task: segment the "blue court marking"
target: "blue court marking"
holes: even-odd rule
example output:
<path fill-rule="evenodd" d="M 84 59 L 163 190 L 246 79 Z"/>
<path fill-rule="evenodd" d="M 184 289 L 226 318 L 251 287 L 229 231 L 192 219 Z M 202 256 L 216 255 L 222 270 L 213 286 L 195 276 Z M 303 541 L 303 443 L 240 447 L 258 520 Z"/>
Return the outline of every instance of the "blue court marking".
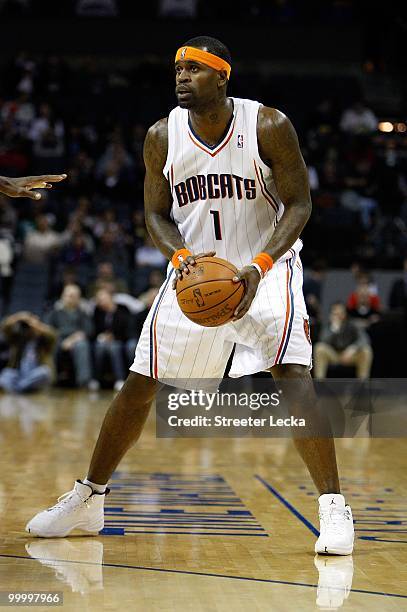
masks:
<path fill-rule="evenodd" d="M 112 504 L 105 507 L 106 525 L 103 535 L 130 535 L 138 533 L 155 534 L 198 535 L 269 537 L 266 531 L 250 512 L 221 475 L 186 475 L 175 473 L 142 473 L 116 472 L 113 476 L 113 481 L 110 486 L 111 491 L 108 502 Z M 153 506 L 147 510 L 139 506 Z M 179 506 L 170 509 L 169 506 Z"/>
<path fill-rule="evenodd" d="M 407 533 L 407 530 L 403 529 L 399 530 L 395 529 L 384 529 L 358 528 L 359 529 L 355 529 L 355 531 L 362 532 L 370 532 L 389 533 L 398 533 L 403 534 Z"/>
<path fill-rule="evenodd" d="M 61 559 L 37 557 L 37 558 L 17 555 L 5 554 L 0 554 L 0 558 L 9 558 L 33 561 L 48 561 L 56 563 L 66 563 L 82 565 L 91 565 L 114 568 L 168 573 L 229 579 L 281 585 L 296 586 L 316 589 L 319 586 L 315 584 L 288 581 L 229 575 L 181 570 L 161 568 L 156 568 L 144 566 L 135 566 L 122 564 L 104 563 L 92 563 L 84 561 L 77 561 Z M 407 595 L 401 594 L 367 590 L 359 589 L 351 589 L 350 592 L 371 595 L 401 598 L 407 599 Z"/>
<path fill-rule="evenodd" d="M 316 536 L 319 537 L 319 531 L 289 502 L 273 487 L 259 475 L 255 475 L 255 478 L 261 482 L 278 500 Z"/>
<path fill-rule="evenodd" d="M 398 540 L 384 539 L 374 536 L 359 536 L 358 539 L 363 540 L 379 542 L 394 543 L 403 543 L 407 544 L 407 540 Z"/>
<path fill-rule="evenodd" d="M 221 536 L 244 537 L 269 537 L 269 535 L 265 533 L 258 534 L 250 533 L 218 533 L 207 531 L 208 532 L 184 531 L 173 531 L 155 530 L 150 532 L 143 530 L 134 530 L 126 529 L 126 534 L 132 533 L 161 535 L 160 534 L 182 535 L 199 536 Z"/>
<path fill-rule="evenodd" d="M 202 522 L 193 523 L 185 522 L 172 522 L 174 523 L 163 521 L 151 522 L 147 523 L 143 521 L 134 521 L 131 520 L 127 521 L 118 521 L 106 522 L 108 526 L 120 526 L 124 527 L 128 526 L 143 527 L 147 528 L 162 527 L 169 529 L 176 527 L 187 528 L 191 526 L 210 529 L 223 530 L 265 531 L 262 527 L 256 527 L 252 526 L 248 527 L 244 526 L 234 526 L 233 524 L 230 526 L 223 524 L 217 526 L 213 524 Z"/>

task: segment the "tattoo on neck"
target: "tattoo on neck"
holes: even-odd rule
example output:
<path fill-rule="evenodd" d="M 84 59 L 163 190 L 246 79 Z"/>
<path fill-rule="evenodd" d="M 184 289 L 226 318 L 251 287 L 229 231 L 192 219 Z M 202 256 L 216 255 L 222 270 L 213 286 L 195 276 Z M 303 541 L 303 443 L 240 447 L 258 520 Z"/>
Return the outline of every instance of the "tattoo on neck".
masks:
<path fill-rule="evenodd" d="M 219 123 L 219 117 L 217 113 L 214 113 L 209 115 L 209 119 L 211 122 L 212 123 Z"/>

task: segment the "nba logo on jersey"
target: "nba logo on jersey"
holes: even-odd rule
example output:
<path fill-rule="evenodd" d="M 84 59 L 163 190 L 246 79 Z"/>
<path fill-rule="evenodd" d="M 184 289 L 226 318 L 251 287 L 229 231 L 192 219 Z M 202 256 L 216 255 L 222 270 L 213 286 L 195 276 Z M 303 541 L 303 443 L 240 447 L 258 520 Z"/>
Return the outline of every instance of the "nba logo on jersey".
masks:
<path fill-rule="evenodd" d="M 237 139 L 237 147 L 239 148 L 243 148 L 243 134 L 238 134 Z"/>

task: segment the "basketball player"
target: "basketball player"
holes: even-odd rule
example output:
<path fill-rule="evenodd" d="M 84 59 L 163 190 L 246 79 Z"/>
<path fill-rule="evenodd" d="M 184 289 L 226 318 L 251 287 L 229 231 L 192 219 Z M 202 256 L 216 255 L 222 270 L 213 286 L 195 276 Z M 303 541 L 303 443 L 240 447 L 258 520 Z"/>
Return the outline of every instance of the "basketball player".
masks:
<path fill-rule="evenodd" d="M 45 175 L 14 178 L 0 176 L 0 193 L 1 193 L 10 197 L 26 197 L 36 200 L 41 199 L 41 193 L 31 190 L 36 189 L 51 189 L 54 182 L 59 182 L 65 179 L 67 175 L 62 173 L 61 175 Z"/>
<path fill-rule="evenodd" d="M 145 176 L 145 212 L 147 227 L 154 242 L 171 263 L 167 277 L 145 322 L 128 379 L 108 410 L 93 455 L 87 478 L 80 482 L 53 507 L 36 515 L 25 527 L 30 534 L 45 537 L 65 537 L 75 529 L 96 534 L 104 525 L 103 508 L 107 482 L 123 456 L 139 437 L 160 382 L 222 377 L 234 345 L 236 346 L 229 376 L 236 377 L 268 369 L 278 381 L 296 381 L 301 387 L 301 402 L 297 393 L 289 399 L 293 413 L 313 419 L 315 398 L 310 372 L 311 356 L 307 315 L 302 292 L 302 271 L 299 253 L 302 245 L 299 236 L 310 215 L 311 205 L 306 169 L 293 125 L 281 112 L 254 101 L 228 97 L 226 92 L 231 70 L 230 53 L 222 43 L 210 37 L 200 37 L 189 40 L 177 51 L 175 62 L 177 107 L 148 130 L 144 146 Z M 178 279 L 195 265 L 198 256 L 214 252 L 240 268 L 236 280 L 243 279 L 246 293 L 236 309 L 233 322 L 217 328 L 204 328 L 189 321 L 178 308 L 174 288 Z M 319 506 L 321 533 L 315 547 L 316 552 L 345 555 L 353 550 L 353 524 L 351 512 L 340 492 L 333 439 L 311 436 L 294 441 L 320 493 Z"/>

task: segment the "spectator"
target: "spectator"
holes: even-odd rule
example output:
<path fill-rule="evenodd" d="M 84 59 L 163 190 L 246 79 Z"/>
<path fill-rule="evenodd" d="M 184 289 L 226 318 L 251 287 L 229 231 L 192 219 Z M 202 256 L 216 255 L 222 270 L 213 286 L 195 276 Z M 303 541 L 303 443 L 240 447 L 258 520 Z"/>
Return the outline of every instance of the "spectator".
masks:
<path fill-rule="evenodd" d="M 336 130 L 338 121 L 337 115 L 335 108 L 334 101 L 329 98 L 323 98 L 316 106 L 314 111 L 311 112 L 309 116 L 309 127 L 317 132 L 317 134 L 323 137 L 331 134 Z"/>
<path fill-rule="evenodd" d="M 14 238 L 17 224 L 17 215 L 14 208 L 10 204 L 8 200 L 4 196 L 0 195 L 0 293 L 1 299 L 0 310 L 3 314 L 7 312 L 11 297 L 11 292 L 14 274 L 13 268 L 13 264 L 16 246 Z"/>
<path fill-rule="evenodd" d="M 381 307 L 379 296 L 376 294 L 372 293 L 368 275 L 362 275 L 359 278 L 355 291 L 350 294 L 347 301 L 347 306 L 348 314 L 354 319 L 358 319 L 359 320 L 358 324 L 364 327 L 379 320 Z"/>
<path fill-rule="evenodd" d="M 96 294 L 96 306 L 93 319 L 94 324 L 95 350 L 95 370 L 96 378 L 100 383 L 102 378 L 105 359 L 109 358 L 115 379 L 114 390 L 120 390 L 124 382 L 126 375 L 126 368 L 124 358 L 126 343 L 129 339 L 130 327 L 130 314 L 127 308 L 116 304 L 113 299 L 112 293 L 106 289 L 99 289 Z"/>
<path fill-rule="evenodd" d="M 115 232 L 107 229 L 102 235 L 95 254 L 96 261 L 99 263 L 103 261 L 109 261 L 114 268 L 120 268 L 127 267 L 128 263 L 127 252 L 124 245 L 122 232 L 118 230 Z"/>
<path fill-rule="evenodd" d="M 47 263 L 51 255 L 57 252 L 70 238 L 70 233 L 68 230 L 62 233 L 58 233 L 50 228 L 48 217 L 43 214 L 36 216 L 36 228 L 27 233 L 24 243 L 24 256 L 27 261 L 38 264 Z"/>
<path fill-rule="evenodd" d="M 150 236 L 148 235 L 145 240 L 145 244 L 136 250 L 135 257 L 135 262 L 137 266 L 141 266 L 160 267 L 165 265 L 167 261 L 163 254 L 157 249 L 152 240 Z"/>
<path fill-rule="evenodd" d="M 44 103 L 40 105 L 38 117 L 33 121 L 28 136 L 35 143 L 40 141 L 42 136 L 51 130 L 58 142 L 62 142 L 64 135 L 64 125 L 62 121 L 54 119 L 53 112 L 49 104 Z"/>
<path fill-rule="evenodd" d="M 41 389 L 50 384 L 53 378 L 52 353 L 56 338 L 56 332 L 49 326 L 41 322 L 38 317 L 28 312 L 19 312 L 6 318 L 2 324 L 2 330 L 9 345 L 9 361 L 7 367 L 0 372 L 0 387 L 9 392 L 22 393 Z"/>
<path fill-rule="evenodd" d="M 359 213 L 364 228 L 367 230 L 371 227 L 373 214 L 377 211 L 378 205 L 376 194 L 376 183 L 374 169 L 370 160 L 366 159 L 360 159 L 353 163 L 350 163 L 347 171 L 344 177 L 344 184 L 345 188 L 340 198 L 342 206 L 352 211 Z"/>
<path fill-rule="evenodd" d="M 134 334 L 137 339 L 140 336 L 143 324 L 154 301 L 164 280 L 164 275 L 161 269 L 153 269 L 149 271 L 148 282 L 148 286 L 146 290 L 137 297 L 138 301 L 145 306 L 135 314 L 135 319 L 134 323 L 135 329 Z"/>
<path fill-rule="evenodd" d="M 363 380 L 369 378 L 373 355 L 368 338 L 364 331 L 359 328 L 348 319 L 345 305 L 340 302 L 332 304 L 330 312 L 329 323 L 321 332 L 320 341 L 316 343 L 314 350 L 314 359 L 315 377 L 319 379 L 326 377 L 329 365 L 356 366 L 356 377 Z"/>
<path fill-rule="evenodd" d="M 17 98 L 5 103 L 1 111 L 1 119 L 16 133 L 22 136 L 27 136 L 30 127 L 35 117 L 35 112 L 33 104 L 30 101 L 29 95 L 25 93 L 21 93 Z"/>
<path fill-rule="evenodd" d="M 102 218 L 94 222 L 93 231 L 94 235 L 98 238 L 101 238 L 105 232 L 109 231 L 117 234 L 122 229 L 116 219 L 116 214 L 113 208 L 108 208 L 102 213 Z"/>
<path fill-rule="evenodd" d="M 141 246 L 145 241 L 148 235 L 147 229 L 146 228 L 144 211 L 140 209 L 133 211 L 132 220 L 132 234 L 136 243 L 140 243 L 136 246 Z"/>
<path fill-rule="evenodd" d="M 378 121 L 372 110 L 368 108 L 362 100 L 360 100 L 355 102 L 352 106 L 343 112 L 340 122 L 340 128 L 345 132 L 352 134 L 360 134 L 373 132 L 377 130 Z"/>
<path fill-rule="evenodd" d="M 95 280 L 88 286 L 87 296 L 90 298 L 94 297 L 99 290 L 107 286 L 111 287 L 114 293 L 128 293 L 128 284 L 123 278 L 115 277 L 114 270 L 112 263 L 108 261 L 101 261 L 97 267 L 97 275 Z"/>
<path fill-rule="evenodd" d="M 76 384 L 81 387 L 91 384 L 92 373 L 91 366 L 91 356 L 89 339 L 92 334 L 92 323 L 88 315 L 80 305 L 81 297 L 81 292 L 79 286 L 75 285 L 66 285 L 62 293 L 60 303 L 57 302 L 53 309 L 49 314 L 46 321 L 58 331 L 57 356 L 57 362 L 60 355 L 69 354 L 72 358 L 74 366 Z"/>
<path fill-rule="evenodd" d="M 17 214 L 15 208 L 11 205 L 10 201 L 11 200 L 0 194 L 0 231 L 5 230 L 11 233 L 11 234 L 15 234 L 17 226 Z"/>
<path fill-rule="evenodd" d="M 128 153 L 120 139 L 116 138 L 113 142 L 109 144 L 105 151 L 97 163 L 96 172 L 96 177 L 105 188 L 105 192 L 110 195 L 112 190 L 131 181 L 134 177 L 134 161 L 130 154 Z"/>
<path fill-rule="evenodd" d="M 12 265 L 14 257 L 14 238 L 8 233 L 2 232 L 0 228 L 0 266 L 1 312 L 6 313 L 10 304 L 12 287 L 14 275 Z"/>
<path fill-rule="evenodd" d="M 313 342 L 318 338 L 321 324 L 321 305 L 322 287 L 326 271 L 326 265 L 324 261 L 320 260 L 316 260 L 306 275 L 304 280 L 303 287 L 304 297 L 310 319 L 310 328 Z"/>
<path fill-rule="evenodd" d="M 389 309 L 402 309 L 406 308 L 407 304 L 407 256 L 403 262 L 403 277 L 395 280 L 391 288 L 389 302 Z"/>
<path fill-rule="evenodd" d="M 86 196 L 82 196 L 78 198 L 78 204 L 74 211 L 70 214 L 69 219 L 69 223 L 79 224 L 85 231 L 93 233 L 93 229 L 95 224 L 95 219 L 91 212 L 91 201 Z"/>
<path fill-rule="evenodd" d="M 91 239 L 83 231 L 79 230 L 72 234 L 71 238 L 66 244 L 61 254 L 61 261 L 67 265 L 74 266 L 92 263 L 93 244 Z"/>
<path fill-rule="evenodd" d="M 78 270 L 74 267 L 68 266 L 63 269 L 62 274 L 60 272 L 55 274 L 51 281 L 49 288 L 47 299 L 53 303 L 62 293 L 64 289 L 67 285 L 78 285 L 83 293 L 83 288 L 78 278 Z"/>
<path fill-rule="evenodd" d="M 51 127 L 44 131 L 43 131 L 38 139 L 34 144 L 33 151 L 38 160 L 39 171 L 46 165 L 49 172 L 58 172 L 61 165 L 64 152 L 64 143 L 62 139 L 58 138 L 54 129 Z"/>
<path fill-rule="evenodd" d="M 165 279 L 163 272 L 159 269 L 152 269 L 149 271 L 148 282 L 148 288 L 142 293 L 138 296 L 138 300 L 145 304 L 146 308 L 151 308 L 152 304 L 160 289 Z"/>

